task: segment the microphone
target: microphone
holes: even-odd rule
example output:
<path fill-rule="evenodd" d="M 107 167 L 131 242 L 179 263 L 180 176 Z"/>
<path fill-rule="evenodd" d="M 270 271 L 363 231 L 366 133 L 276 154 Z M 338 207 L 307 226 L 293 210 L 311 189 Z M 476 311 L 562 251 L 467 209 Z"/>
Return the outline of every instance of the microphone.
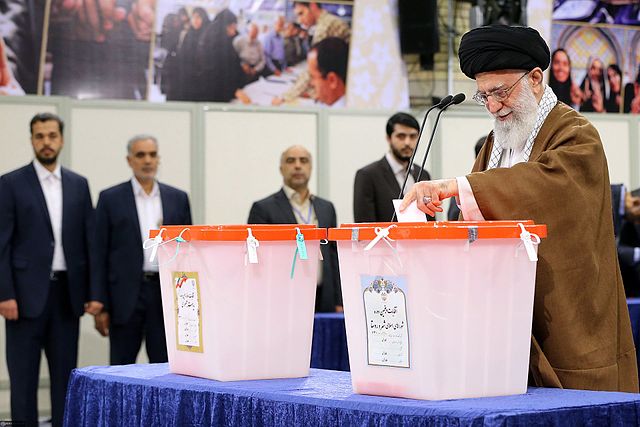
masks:
<path fill-rule="evenodd" d="M 416 146 L 411 156 L 405 176 L 398 198 L 402 198 L 405 190 L 409 175 L 410 175 L 413 164 L 414 159 L 417 152 L 418 148 L 421 138 L 429 113 L 433 110 L 437 108 L 445 108 L 452 102 L 454 97 L 451 95 L 446 95 L 439 103 L 432 106 L 426 112 L 419 130 Z M 391 221 L 392 223 L 396 217 L 395 208 Z"/>
<path fill-rule="evenodd" d="M 426 162 L 435 134 L 440 117 L 443 112 L 452 105 L 456 105 L 461 103 L 467 98 L 463 93 L 458 93 L 445 105 L 441 108 L 436 117 L 436 121 L 435 121 L 425 154 L 422 161 L 416 183 L 419 182 L 422 172 L 424 169 Z"/>

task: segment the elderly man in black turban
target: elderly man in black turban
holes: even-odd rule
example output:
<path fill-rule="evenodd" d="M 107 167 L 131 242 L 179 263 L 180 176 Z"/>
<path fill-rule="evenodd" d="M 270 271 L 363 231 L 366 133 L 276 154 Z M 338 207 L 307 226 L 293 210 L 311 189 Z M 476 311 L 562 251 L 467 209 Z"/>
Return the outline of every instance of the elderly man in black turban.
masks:
<path fill-rule="evenodd" d="M 539 246 L 533 319 L 529 377 L 531 385 L 580 389 L 638 392 L 637 362 L 624 291 L 617 259 L 612 220 L 610 188 L 606 158 L 598 132 L 586 118 L 561 102 L 544 82 L 543 73 L 551 61 L 548 46 L 536 30 L 524 27 L 488 26 L 471 30 L 462 37 L 459 52 L 461 70 L 469 77 L 476 80 L 477 90 L 473 98 L 485 107 L 494 121 L 494 127 L 478 157 L 471 173 L 465 176 L 417 183 L 404 198 L 402 209 L 415 200 L 420 209 L 430 215 L 441 211 L 442 199 L 455 197 L 465 220 L 531 219 L 548 227 L 548 236 Z"/>

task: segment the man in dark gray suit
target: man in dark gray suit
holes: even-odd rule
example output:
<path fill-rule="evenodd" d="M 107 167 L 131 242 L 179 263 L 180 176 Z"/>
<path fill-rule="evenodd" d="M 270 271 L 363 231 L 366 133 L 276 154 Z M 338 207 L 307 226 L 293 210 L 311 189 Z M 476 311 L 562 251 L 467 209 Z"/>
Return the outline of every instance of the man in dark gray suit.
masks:
<path fill-rule="evenodd" d="M 89 256 L 94 224 L 94 214 L 87 180 L 58 164 L 57 159 L 63 145 L 63 121 L 57 116 L 47 112 L 33 116 L 30 125 L 35 160 L 27 165 L 0 177 L 0 313 L 6 320 L 6 353 L 11 392 L 11 410 L 13 422 L 38 425 L 37 396 L 41 352 L 44 348 L 49 368 L 52 416 L 53 427 L 62 425 L 68 379 L 72 369 L 76 367 L 80 317 L 84 311 L 94 314 L 102 310 L 104 295 L 90 287 Z"/>
<path fill-rule="evenodd" d="M 158 144 L 155 137 L 148 135 L 135 135 L 127 145 L 127 160 L 134 176 L 129 180 L 101 192 L 96 210 L 96 260 L 93 278 L 97 286 L 105 291 L 108 296 L 105 310 L 96 316 L 96 329 L 104 336 L 110 336 L 110 363 L 116 365 L 135 363 L 143 338 L 150 363 L 167 362 L 167 352 L 158 269 L 157 265 L 149 261 L 149 250 L 143 251 L 143 243 L 147 238 L 150 229 L 156 229 L 164 225 L 191 225 L 191 213 L 188 197 L 185 192 L 158 182 L 156 176 L 159 163 Z"/>
<path fill-rule="evenodd" d="M 628 297 L 640 297 L 640 190 L 636 190 L 631 192 L 626 191 L 624 184 L 612 184 L 611 189 L 614 226 L 614 231 L 616 235 L 618 257 L 626 295 Z"/>
<path fill-rule="evenodd" d="M 420 181 L 429 180 L 430 176 L 426 170 L 421 170 L 419 166 L 412 165 L 410 174 L 404 194 L 400 194 L 401 189 L 411 157 L 417 145 L 420 126 L 415 118 L 408 114 L 400 112 L 390 117 L 386 125 L 387 140 L 390 148 L 383 158 L 364 167 L 356 172 L 354 187 L 354 222 L 390 222 L 394 214 L 393 199 L 402 198 L 415 182 L 420 174 Z"/>
<path fill-rule="evenodd" d="M 265 198 L 254 203 L 251 208 L 248 220 L 248 224 L 315 224 L 319 227 L 324 228 L 336 227 L 337 222 L 335 208 L 331 202 L 311 194 L 308 187 L 312 165 L 312 157 L 308 150 L 301 146 L 291 146 L 281 154 L 280 171 L 283 177 L 283 186 L 281 190 Z M 323 258 L 321 274 L 321 279 L 318 284 L 316 296 L 316 312 L 331 312 L 342 311 L 342 301 L 336 242 L 330 242 L 329 244 L 320 246 Z"/>

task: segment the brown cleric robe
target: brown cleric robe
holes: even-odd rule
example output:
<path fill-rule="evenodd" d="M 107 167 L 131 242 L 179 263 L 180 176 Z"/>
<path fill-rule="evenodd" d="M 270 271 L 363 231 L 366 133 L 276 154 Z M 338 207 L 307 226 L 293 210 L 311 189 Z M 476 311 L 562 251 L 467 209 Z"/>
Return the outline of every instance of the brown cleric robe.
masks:
<path fill-rule="evenodd" d="M 486 220 L 531 219 L 548 227 L 548 236 L 539 246 L 532 331 L 530 376 L 535 386 L 596 390 L 638 392 L 637 362 L 624 290 L 618 263 L 612 222 L 611 199 L 607 162 L 599 135 L 593 125 L 574 110 L 559 102 L 548 115 L 535 140 L 529 160 L 509 168 L 498 168 L 486 171 L 493 141 L 492 134 L 479 155 L 468 179 L 481 212 Z"/>

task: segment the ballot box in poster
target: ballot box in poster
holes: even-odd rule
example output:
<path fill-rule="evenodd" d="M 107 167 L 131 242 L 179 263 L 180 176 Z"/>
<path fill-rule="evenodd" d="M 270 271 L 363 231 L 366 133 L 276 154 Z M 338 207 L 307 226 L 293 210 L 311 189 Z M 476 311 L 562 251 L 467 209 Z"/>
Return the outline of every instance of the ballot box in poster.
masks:
<path fill-rule="evenodd" d="M 484 222 L 438 222 L 418 223 L 346 224 L 329 230 L 329 240 L 337 241 L 352 385 L 355 393 L 433 400 L 521 394 L 526 393 L 538 246 L 541 237 L 546 237 L 546 226 L 527 221 L 488 221 Z"/>
<path fill-rule="evenodd" d="M 326 230 L 306 225 L 227 225 L 223 226 L 168 226 L 161 230 L 152 230 L 147 244 L 158 259 L 169 364 L 171 372 L 224 381 L 305 377 L 309 372 L 312 334 L 319 259 L 319 244 L 326 236 Z"/>

